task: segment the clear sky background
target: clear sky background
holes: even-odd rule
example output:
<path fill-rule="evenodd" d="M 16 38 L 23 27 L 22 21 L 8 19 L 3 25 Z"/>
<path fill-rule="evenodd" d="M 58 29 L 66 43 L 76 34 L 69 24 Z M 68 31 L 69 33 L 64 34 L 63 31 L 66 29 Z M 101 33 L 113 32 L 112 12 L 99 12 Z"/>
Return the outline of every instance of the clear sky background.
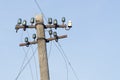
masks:
<path fill-rule="evenodd" d="M 80 80 L 120 80 L 120 0 L 38 0 L 40 6 L 46 17 L 46 18 L 50 17 L 59 19 L 59 23 L 60 23 L 61 17 L 65 16 L 67 20 L 71 19 L 73 23 L 73 27 L 70 31 L 66 31 L 63 29 L 59 29 L 58 32 L 59 35 L 67 34 L 68 38 L 59 41 L 68 58 L 74 69 L 79 79 Z M 25 54 L 22 48 L 18 46 L 24 39 L 25 36 L 28 36 L 27 32 L 23 32 L 21 29 L 16 35 L 15 30 L 15 26 L 17 22 L 18 18 L 26 19 L 29 24 L 29 20 L 37 14 L 40 14 L 40 12 L 34 1 L 35 0 L 0 0 L 0 55 L 0 80 L 15 80 L 16 77 L 20 69 L 20 67 L 24 58 Z M 66 66 L 62 56 L 61 56 L 59 51 L 56 47 L 54 43 L 52 43 L 52 47 L 51 54 L 49 58 L 50 74 L 51 80 L 67 80 L 66 77 L 67 74 L 66 70 Z M 34 58 L 30 63 L 32 68 L 33 76 L 34 74 L 33 79 L 32 79 L 31 75 L 31 71 L 28 65 L 23 72 L 17 80 L 37 80 L 35 70 Z M 72 71 L 69 65 L 68 66 L 68 80 L 77 80 Z M 35 30 L 27 30 L 31 37 L 34 32 L 35 34 Z M 48 54 L 49 52 L 51 43 L 47 43 Z M 32 54 L 31 47 L 30 50 L 28 54 L 28 59 Z M 36 45 L 34 45 L 33 47 L 34 51 L 36 49 Z M 29 50 L 29 49 L 24 47 L 25 51 Z M 37 57 L 37 51 L 36 53 L 36 59 Z M 38 70 L 37 74 L 38 72 L 39 74 L 39 69 L 37 68 Z"/>

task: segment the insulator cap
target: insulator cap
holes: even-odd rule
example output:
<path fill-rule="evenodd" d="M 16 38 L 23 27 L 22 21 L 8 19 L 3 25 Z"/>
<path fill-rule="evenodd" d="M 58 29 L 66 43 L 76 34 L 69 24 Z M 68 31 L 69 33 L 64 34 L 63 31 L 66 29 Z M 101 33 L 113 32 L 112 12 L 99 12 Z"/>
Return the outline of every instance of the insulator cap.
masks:
<path fill-rule="evenodd" d="M 28 25 L 27 24 L 27 21 L 25 19 L 22 24 L 24 26 Z"/>
<path fill-rule="evenodd" d="M 52 24 L 57 25 L 58 23 L 57 19 L 54 19 L 54 23 Z"/>
<path fill-rule="evenodd" d="M 49 30 L 49 35 L 52 35 L 52 30 Z"/>
<path fill-rule="evenodd" d="M 62 17 L 62 22 L 64 23 L 66 21 L 65 17 Z"/>
<path fill-rule="evenodd" d="M 36 39 L 36 34 L 33 34 L 32 37 L 34 39 Z"/>
<path fill-rule="evenodd" d="M 53 35 L 55 37 L 57 37 L 57 32 L 54 32 Z"/>
<path fill-rule="evenodd" d="M 28 36 L 27 38 L 26 36 L 24 41 L 27 43 L 28 41 Z"/>
<path fill-rule="evenodd" d="M 35 20 L 35 18 L 33 16 L 30 21 L 31 24 L 34 24 Z"/>
<path fill-rule="evenodd" d="M 48 18 L 48 24 L 52 24 L 52 18 Z"/>
<path fill-rule="evenodd" d="M 22 24 L 22 20 L 23 19 L 19 18 L 17 23 L 18 25 Z"/>

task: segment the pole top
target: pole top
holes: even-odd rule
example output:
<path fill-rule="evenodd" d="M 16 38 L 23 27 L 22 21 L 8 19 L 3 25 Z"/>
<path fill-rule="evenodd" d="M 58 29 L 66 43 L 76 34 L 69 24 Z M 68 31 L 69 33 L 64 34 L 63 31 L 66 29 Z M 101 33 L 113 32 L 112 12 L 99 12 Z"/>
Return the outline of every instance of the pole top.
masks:
<path fill-rule="evenodd" d="M 43 19 L 43 15 L 41 14 L 38 15 L 37 14 L 35 18 L 36 22 L 37 23 L 44 23 Z"/>

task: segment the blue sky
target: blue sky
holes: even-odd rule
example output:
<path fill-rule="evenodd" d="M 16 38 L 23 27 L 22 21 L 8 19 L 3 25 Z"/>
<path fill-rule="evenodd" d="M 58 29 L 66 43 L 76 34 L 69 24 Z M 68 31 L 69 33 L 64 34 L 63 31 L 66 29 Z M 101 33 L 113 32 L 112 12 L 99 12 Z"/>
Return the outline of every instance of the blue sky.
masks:
<path fill-rule="evenodd" d="M 39 3 L 46 17 L 46 18 L 50 17 L 59 19 L 59 24 L 60 22 L 61 17 L 65 16 L 67 20 L 71 19 L 73 23 L 73 27 L 70 31 L 66 31 L 63 29 L 59 29 L 58 32 L 59 35 L 67 34 L 69 38 L 61 40 L 59 42 L 64 50 L 69 60 L 74 68 L 79 79 L 80 80 L 120 80 L 120 75 L 119 77 L 120 71 L 120 9 L 120 0 L 56 0 L 37 0 Z M 20 67 L 24 58 L 25 54 L 22 48 L 18 46 L 26 36 L 28 36 L 27 32 L 23 32 L 21 29 L 16 35 L 15 31 L 15 27 L 18 18 L 26 19 L 28 21 L 37 14 L 41 14 L 34 1 L 35 0 L 21 0 L 17 1 L 17 0 L 8 1 L 4 0 L 0 0 L 0 27 L 1 25 L 0 34 L 1 37 L 0 42 L 1 45 L 0 50 L 0 80 L 15 80 L 15 78 L 20 69 Z M 52 46 L 51 55 L 49 59 L 50 73 L 51 80 L 65 80 L 66 78 L 66 68 L 65 63 L 62 57 L 59 53 L 59 51 L 53 43 Z M 30 70 L 28 65 L 21 75 L 18 80 L 32 80 Z M 76 79 L 70 67 L 70 65 L 68 68 L 69 72 L 68 76 L 68 80 L 76 80 Z M 35 70 L 34 60 L 32 59 L 30 63 L 32 67 L 32 70 L 34 74 Z M 35 30 L 28 30 L 30 37 L 34 32 L 35 34 Z M 31 49 L 30 49 L 28 57 L 29 57 L 33 54 L 32 53 Z M 47 46 L 48 51 L 49 53 L 50 46 L 50 42 Z M 34 50 L 36 49 L 36 45 L 33 45 Z M 36 80 L 36 78 L 35 74 L 34 75 L 34 80 Z M 25 51 L 29 49 L 24 47 Z M 36 59 L 37 57 L 37 51 L 36 53 Z M 21 37 L 22 33 L 24 35 Z M 39 74 L 39 70 L 38 68 L 38 72 Z M 46 20 L 45 23 L 47 23 Z"/>

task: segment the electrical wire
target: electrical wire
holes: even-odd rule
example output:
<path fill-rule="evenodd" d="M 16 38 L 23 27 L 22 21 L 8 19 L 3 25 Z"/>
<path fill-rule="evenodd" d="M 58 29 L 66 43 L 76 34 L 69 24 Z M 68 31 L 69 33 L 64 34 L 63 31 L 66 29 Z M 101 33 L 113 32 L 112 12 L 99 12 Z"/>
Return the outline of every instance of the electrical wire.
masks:
<path fill-rule="evenodd" d="M 38 74 L 37 69 L 37 65 L 34 54 L 33 56 L 34 62 L 35 63 L 36 75 L 37 80 L 38 80 Z M 30 47 L 32 51 L 33 54 L 34 52 L 33 47 L 31 45 Z M 30 40 L 30 36 L 28 31 L 26 31 L 29 38 Z M 33 79 L 32 71 L 31 67 L 30 69 L 32 78 Z"/>
<path fill-rule="evenodd" d="M 27 53 L 23 47 L 22 46 L 23 50 L 24 54 L 25 52 L 25 57 L 24 58 L 21 66 L 20 69 L 21 70 L 24 65 L 25 62 L 28 54 L 29 52 L 30 47 L 27 51 Z"/>
<path fill-rule="evenodd" d="M 29 66 L 31 74 L 32 80 L 34 80 L 33 75 L 31 64 L 29 62 Z M 28 56 L 28 52 L 25 52 L 25 51 L 24 47 L 23 50 L 25 54 L 25 58 L 23 59 L 27 59 L 28 59 L 27 54 Z M 22 64 L 21 71 L 23 66 Z M 24 63 L 25 61 L 25 60 L 22 62 Z M 29 47 L 29 49 L 30 49 L 30 48 Z M 28 51 L 29 51 L 29 50 L 28 49 Z"/>
<path fill-rule="evenodd" d="M 33 80 L 34 80 L 32 69 L 31 64 L 29 62 L 29 67 L 32 79 Z M 23 46 L 23 50 L 26 55 L 27 53 L 28 55 L 28 52 L 25 52 L 25 50 Z M 27 60 L 28 59 L 27 55 L 26 56 Z M 28 36 L 29 34 L 27 30 Z M 23 35 L 23 34 L 22 33 L 22 35 Z M 30 48 L 29 47 L 29 49 L 30 49 Z M 22 68 L 21 67 L 21 69 L 22 69 Z"/>
<path fill-rule="evenodd" d="M 23 60 L 22 64 L 20 68 L 20 70 L 16 78 L 16 80 L 17 80 L 20 75 L 19 73 L 20 73 L 23 67 L 26 60 L 27 54 L 25 54 L 25 56 Z M 27 52 L 25 52 L 24 47 L 23 49 L 24 53 L 29 53 L 28 52 L 29 52 L 29 48 L 27 51 Z"/>
<path fill-rule="evenodd" d="M 29 67 L 31 72 L 32 80 L 34 80 L 32 69 L 31 64 L 29 62 Z"/>
<path fill-rule="evenodd" d="M 21 66 L 20 69 L 19 73 L 20 73 L 23 67 L 26 60 L 27 59 L 28 59 L 27 55 L 28 55 L 30 49 L 29 47 L 27 51 L 24 51 L 26 50 L 22 47 L 24 54 L 25 52 L 25 57 L 24 58 Z M 31 65 L 29 63 L 29 67 L 31 72 L 32 80 L 33 80 L 33 75 Z M 23 34 L 23 30 L 21 36 L 21 42 L 22 40 Z M 20 74 L 16 75 L 19 76 L 19 75 Z"/>
<path fill-rule="evenodd" d="M 23 71 L 25 69 L 25 65 L 28 66 L 25 64 L 24 66 L 24 64 L 26 60 L 27 59 L 28 59 L 27 55 L 28 55 L 30 48 L 27 50 L 27 53 L 23 47 L 22 46 L 23 52 L 24 50 L 25 55 L 24 59 L 20 68 L 20 70 L 15 80 L 17 80 L 18 79 L 20 75 Z M 29 63 L 29 67 L 31 72 L 32 80 L 33 80 L 33 75 L 31 65 Z M 21 36 L 21 42 L 22 40 L 23 34 L 23 30 Z M 27 31 L 28 35 L 29 37 L 29 33 Z"/>
<path fill-rule="evenodd" d="M 36 1 L 38 0 L 34 0 L 35 3 L 40 11 L 44 17 L 47 23 L 47 19 L 42 10 L 38 2 Z"/>
<path fill-rule="evenodd" d="M 49 59 L 51 54 L 52 48 L 52 40 L 50 43 L 50 47 L 48 55 L 48 59 Z"/>
<path fill-rule="evenodd" d="M 27 62 L 20 71 L 15 79 L 16 80 L 18 79 L 21 74 L 30 62 L 35 54 L 37 49 L 37 47 L 34 52 Z"/>
<path fill-rule="evenodd" d="M 38 74 L 37 69 L 37 64 L 35 58 L 35 56 L 33 56 L 35 65 L 36 73 L 37 80 L 38 80 L 38 77 L 37 72 Z M 34 52 L 32 45 L 31 47 L 30 45 L 32 52 L 33 54 Z M 28 37 L 30 38 L 29 32 L 27 30 Z"/>
<path fill-rule="evenodd" d="M 41 8 L 37 0 L 34 0 L 35 3 L 42 14 L 45 19 L 46 22 L 48 22 L 46 17 Z M 45 31 L 47 31 L 46 29 Z"/>
<path fill-rule="evenodd" d="M 60 49 L 54 41 L 54 43 L 55 45 L 61 54 L 65 62 L 66 66 L 67 79 L 68 80 L 68 68 L 67 61 L 65 57 Z"/>
<path fill-rule="evenodd" d="M 38 74 L 37 70 L 38 72 L 37 68 L 37 64 L 35 59 L 35 55 L 34 57 L 34 61 L 36 70 L 36 75 L 37 79 L 38 80 L 38 76 L 37 73 Z M 34 53 L 33 47 L 31 45 L 32 53 Z"/>
<path fill-rule="evenodd" d="M 31 67 L 31 64 L 29 63 L 29 69 L 30 69 L 31 75 L 32 76 L 32 80 L 34 80 L 34 77 L 33 77 L 32 67 Z M 27 30 L 27 33 L 30 39 L 30 36 Z M 24 53 L 25 53 L 25 49 L 23 48 L 24 49 Z M 29 48 L 29 49 L 31 49 Z M 27 54 L 27 53 L 26 53 Z M 27 56 L 26 56 L 27 57 Z M 35 58 L 35 57 L 34 58 Z M 27 58 L 28 59 L 28 58 Z"/>
<path fill-rule="evenodd" d="M 72 70 L 72 71 L 75 76 L 77 80 L 79 80 L 79 79 L 73 67 L 70 62 L 63 49 L 59 42 L 58 41 L 58 46 L 59 46 L 62 52 L 61 54 L 63 54 L 67 61 L 69 65 Z"/>

